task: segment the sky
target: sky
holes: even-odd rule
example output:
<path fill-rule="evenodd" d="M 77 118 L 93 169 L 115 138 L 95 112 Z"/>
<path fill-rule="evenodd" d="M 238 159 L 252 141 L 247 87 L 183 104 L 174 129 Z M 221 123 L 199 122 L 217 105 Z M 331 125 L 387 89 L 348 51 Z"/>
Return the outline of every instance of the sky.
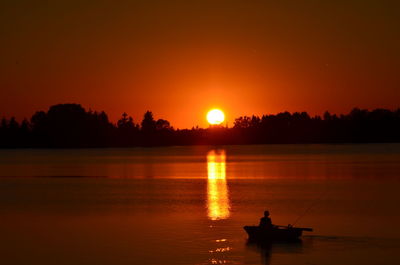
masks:
<path fill-rule="evenodd" d="M 114 122 L 126 111 L 136 122 L 140 122 L 145 111 L 151 110 L 156 118 L 167 119 L 176 128 L 207 127 L 206 114 L 209 109 L 217 107 L 225 111 L 228 125 L 232 126 L 235 118 L 244 115 L 258 115 L 282 112 L 306 111 L 313 115 L 321 115 L 327 110 L 333 113 L 346 113 L 355 108 L 400 108 L 400 1 L 341 0 L 329 1 L 267 1 L 235 0 L 169 1 L 75 1 L 71 0 L 41 1 L 3 0 L 0 4 L 0 117 L 30 118 L 36 110 L 46 110 L 52 105 L 60 103 L 79 103 L 87 109 L 105 111 Z"/>

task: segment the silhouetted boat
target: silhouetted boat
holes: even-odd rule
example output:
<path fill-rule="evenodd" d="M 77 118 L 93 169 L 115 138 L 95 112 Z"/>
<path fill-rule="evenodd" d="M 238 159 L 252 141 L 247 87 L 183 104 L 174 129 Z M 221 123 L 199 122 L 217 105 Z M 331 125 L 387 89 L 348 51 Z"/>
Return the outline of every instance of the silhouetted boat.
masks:
<path fill-rule="evenodd" d="M 278 226 L 274 225 L 272 228 L 268 228 L 257 226 L 244 226 L 244 230 L 248 233 L 249 241 L 258 242 L 283 241 L 293 241 L 298 240 L 301 235 L 303 231 L 313 231 L 313 228 L 301 228 L 290 226 Z"/>

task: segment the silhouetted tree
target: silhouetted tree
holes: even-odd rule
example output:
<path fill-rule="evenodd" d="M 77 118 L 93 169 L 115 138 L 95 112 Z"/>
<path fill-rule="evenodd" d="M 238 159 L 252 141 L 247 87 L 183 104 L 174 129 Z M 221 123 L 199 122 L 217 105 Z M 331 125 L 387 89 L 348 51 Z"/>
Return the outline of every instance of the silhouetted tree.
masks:
<path fill-rule="evenodd" d="M 331 114 L 327 111 L 326 111 L 323 116 L 325 121 L 329 121 L 333 119 L 332 118 Z"/>
<path fill-rule="evenodd" d="M 48 113 L 42 112 L 44 111 L 37 112 L 31 117 L 32 130 L 37 143 L 42 146 L 43 145 L 51 147 L 78 147 L 105 146 L 109 142 L 108 138 L 111 134 L 112 125 L 108 123 L 108 119 L 105 113 L 99 115 L 95 112 L 90 111 L 86 112 L 84 108 L 78 104 L 58 104 L 50 107 Z"/>
<path fill-rule="evenodd" d="M 6 130 L 8 127 L 8 123 L 7 119 L 3 117 L 1 121 L 1 123 L 0 127 L 2 130 Z"/>
<path fill-rule="evenodd" d="M 144 114 L 144 117 L 141 123 L 141 129 L 143 132 L 150 133 L 154 132 L 156 129 L 156 121 L 154 120 L 152 112 L 148 111 Z"/>
<path fill-rule="evenodd" d="M 30 125 L 27 119 L 23 119 L 23 121 L 21 123 L 20 129 L 25 132 L 29 132 L 30 128 Z"/>
<path fill-rule="evenodd" d="M 234 128 L 241 129 L 243 129 L 251 127 L 251 118 L 247 116 L 242 116 L 240 117 L 235 119 L 234 124 Z"/>
<path fill-rule="evenodd" d="M 8 147 L 7 143 L 9 138 L 8 131 L 8 123 L 7 119 L 3 117 L 0 124 L 0 147 Z"/>
<path fill-rule="evenodd" d="M 119 121 L 118 119 L 117 126 L 119 128 L 125 128 L 127 123 L 128 123 L 128 118 L 126 117 L 128 117 L 127 113 L 124 112 L 122 115 L 122 117 Z"/>
<path fill-rule="evenodd" d="M 173 130 L 173 128 L 171 126 L 169 121 L 162 119 L 158 119 L 156 122 L 156 130 L 160 131 L 163 130 Z"/>
<path fill-rule="evenodd" d="M 133 122 L 133 117 L 129 116 L 124 112 L 121 119 L 117 121 L 117 125 L 119 137 L 119 145 L 124 146 L 132 146 L 136 145 L 139 141 L 139 134 L 138 136 L 139 129 L 139 125 L 138 125 Z"/>
<path fill-rule="evenodd" d="M 8 129 L 13 133 L 14 131 L 14 133 L 19 129 L 19 125 L 15 118 L 16 117 L 12 117 L 9 122 L 8 125 Z"/>

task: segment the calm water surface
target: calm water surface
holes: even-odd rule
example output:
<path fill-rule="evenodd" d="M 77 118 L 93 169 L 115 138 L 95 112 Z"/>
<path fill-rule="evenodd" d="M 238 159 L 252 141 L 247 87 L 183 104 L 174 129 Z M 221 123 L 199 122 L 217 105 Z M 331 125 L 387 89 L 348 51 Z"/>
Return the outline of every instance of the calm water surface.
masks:
<path fill-rule="evenodd" d="M 400 264 L 400 206 L 400 144 L 373 144 L 369 145 L 275 145 L 253 146 L 143 148 L 128 149 L 52 150 L 0 150 L 0 264 L 388 264 Z M 266 248 L 247 244 L 243 225 L 257 224 L 264 209 L 269 209 L 274 223 L 285 225 L 301 217 L 295 225 L 314 228 L 314 233 L 306 233 L 301 242 L 292 244 L 274 244 Z"/>

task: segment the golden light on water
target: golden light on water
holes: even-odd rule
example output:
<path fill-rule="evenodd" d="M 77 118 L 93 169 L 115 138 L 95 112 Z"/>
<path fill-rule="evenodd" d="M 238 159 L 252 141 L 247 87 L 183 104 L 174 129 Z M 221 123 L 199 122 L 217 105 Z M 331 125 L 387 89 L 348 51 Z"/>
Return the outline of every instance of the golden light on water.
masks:
<path fill-rule="evenodd" d="M 227 182 L 226 179 L 226 155 L 224 150 L 210 150 L 207 155 L 208 180 L 207 191 L 207 199 L 208 217 L 212 220 L 227 219 L 230 215 L 230 205 Z"/>

